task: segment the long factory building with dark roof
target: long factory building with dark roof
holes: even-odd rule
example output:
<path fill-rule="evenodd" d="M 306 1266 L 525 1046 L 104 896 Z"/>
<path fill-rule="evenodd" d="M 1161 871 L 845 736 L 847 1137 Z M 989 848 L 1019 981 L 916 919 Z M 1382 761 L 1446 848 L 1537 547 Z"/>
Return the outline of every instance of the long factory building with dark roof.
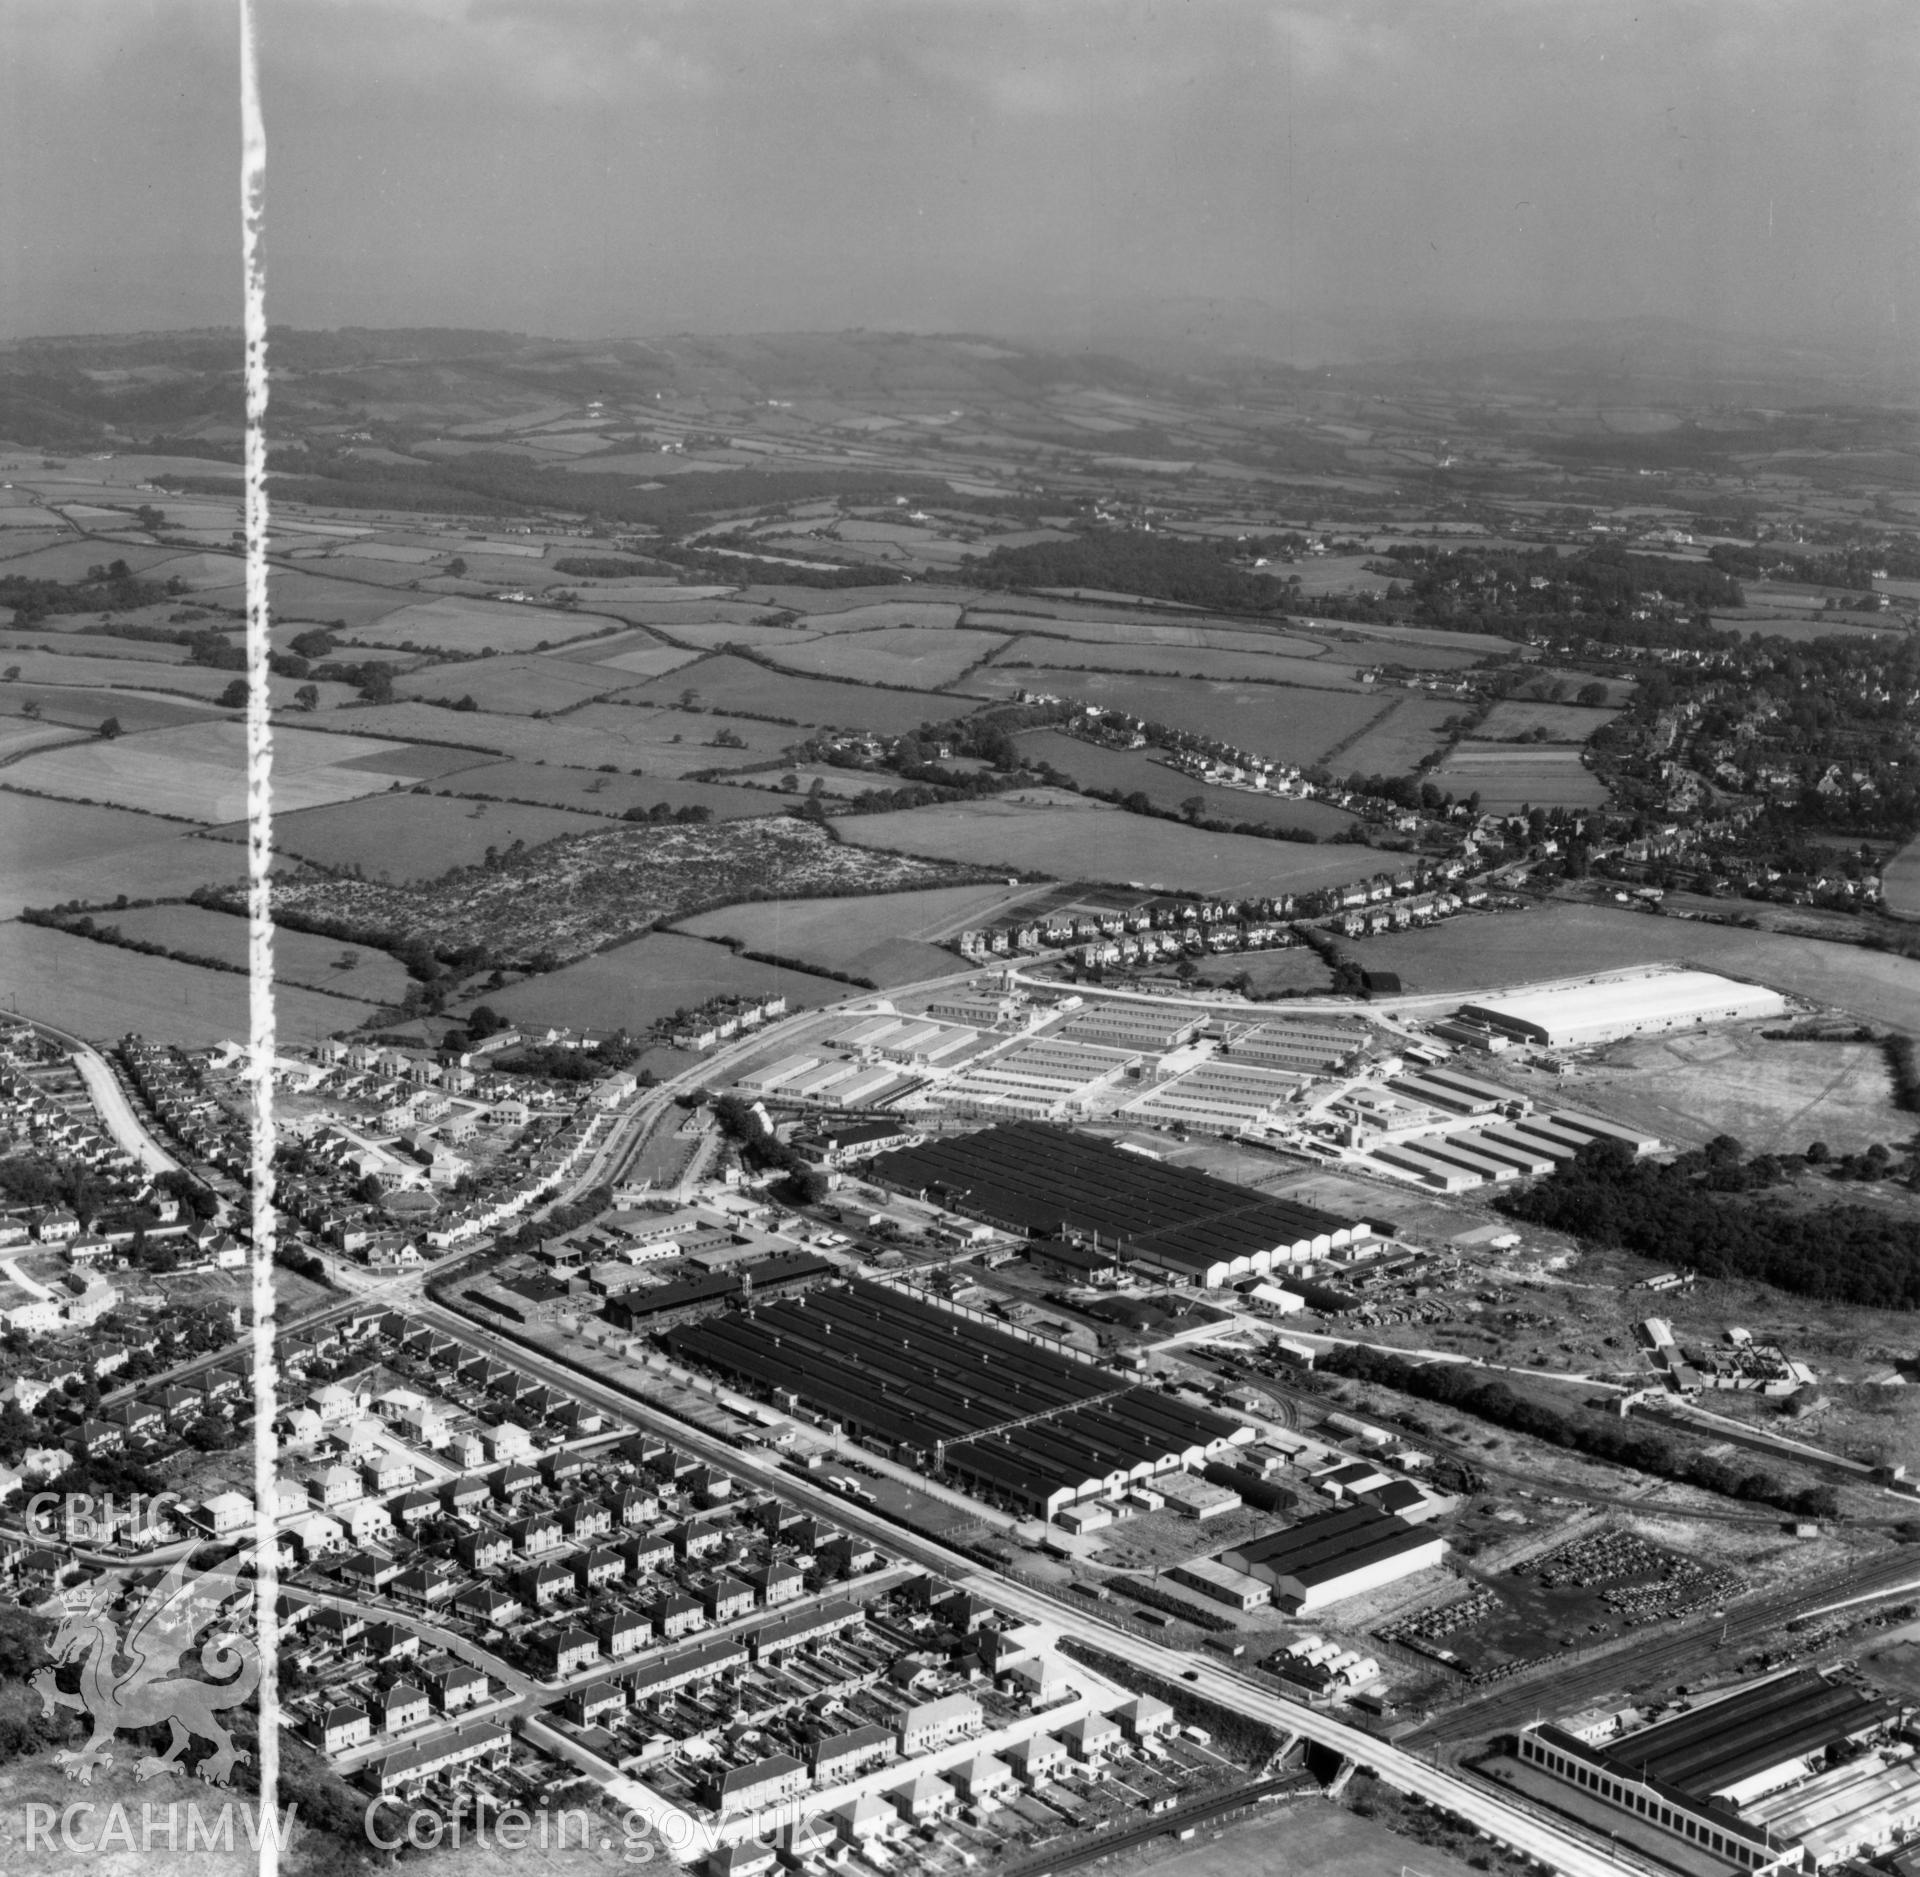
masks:
<path fill-rule="evenodd" d="M 1183 1403 L 1106 1368 L 1046 1348 L 888 1286 L 857 1280 L 796 1299 L 675 1329 L 664 1338 L 675 1357 L 719 1372 L 780 1404 L 812 1411 L 912 1462 L 949 1475 L 997 1499 L 1049 1517 L 1062 1506 L 1206 1460 L 1255 1436 L 1244 1423 Z"/>
<path fill-rule="evenodd" d="M 1148 1264 L 1180 1280 L 1216 1287 L 1276 1268 L 1319 1260 L 1374 1236 L 1369 1223 L 1276 1198 L 1190 1168 L 1171 1166 L 1087 1134 L 1038 1122 L 1016 1122 L 879 1156 L 867 1167 L 870 1178 L 953 1211 L 1034 1236 L 1091 1237 L 1120 1257 Z"/>

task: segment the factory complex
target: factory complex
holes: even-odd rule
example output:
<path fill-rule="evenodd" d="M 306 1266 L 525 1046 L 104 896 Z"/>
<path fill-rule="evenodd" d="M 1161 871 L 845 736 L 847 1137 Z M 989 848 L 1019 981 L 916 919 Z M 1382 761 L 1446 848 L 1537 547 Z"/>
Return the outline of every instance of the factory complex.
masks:
<path fill-rule="evenodd" d="M 1067 1129 L 1029 1122 L 1007 1124 L 877 1157 L 868 1170 L 875 1182 L 1013 1232 L 1104 1242 L 1119 1258 L 1149 1267 L 1173 1280 L 1211 1288 L 1284 1266 L 1311 1263 L 1364 1246 L 1377 1236 L 1369 1223 L 1269 1196 L 1189 1168 L 1173 1166 Z"/>
<path fill-rule="evenodd" d="M 1480 1025 L 1520 1042 L 1555 1047 L 1580 1047 L 1729 1021 L 1777 1017 L 1788 1008 L 1780 993 L 1706 972 L 1683 969 L 1476 1001 L 1462 1006 L 1457 1016 L 1463 1022 Z"/>
<path fill-rule="evenodd" d="M 1622 1728 L 1621 1718 L 1536 1724 L 1518 1733 L 1514 1757 L 1490 1765 L 1492 1774 L 1529 1795 L 1617 1836 L 1622 1845 L 1690 1877 L 1716 1877 L 1725 1872 L 1820 1871 L 1881 1852 L 1920 1826 L 1920 1766 L 1898 1705 L 1826 1674 L 1803 1668 L 1767 1677 L 1648 1725 Z"/>
<path fill-rule="evenodd" d="M 1176 1400 L 1107 1368 L 880 1282 L 859 1280 L 744 1314 L 717 1317 L 669 1332 L 665 1344 L 678 1359 L 718 1373 L 789 1410 L 808 1412 L 921 1467 L 951 1476 L 985 1497 L 1049 1519 L 1066 1506 L 1168 1473 L 1198 1467 L 1234 1446 L 1253 1442 L 1255 1430 L 1238 1421 Z"/>

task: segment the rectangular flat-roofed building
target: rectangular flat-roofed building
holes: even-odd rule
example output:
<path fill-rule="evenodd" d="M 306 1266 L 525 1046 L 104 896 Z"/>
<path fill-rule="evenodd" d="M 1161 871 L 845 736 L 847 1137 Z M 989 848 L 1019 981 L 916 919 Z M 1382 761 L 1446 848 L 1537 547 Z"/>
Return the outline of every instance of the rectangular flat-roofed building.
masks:
<path fill-rule="evenodd" d="M 1228 1549 L 1220 1555 L 1220 1563 L 1268 1583 L 1274 1603 L 1303 1614 L 1376 1588 L 1442 1562 L 1447 1546 L 1437 1534 L 1411 1526 L 1399 1518 L 1356 1506 L 1301 1521 L 1287 1530 Z"/>
<path fill-rule="evenodd" d="M 1484 999 L 1462 1006 L 1458 1014 L 1521 1041 L 1552 1047 L 1595 1045 L 1634 1036 L 1665 1033 L 1711 1023 L 1777 1017 L 1786 1011 L 1785 999 L 1773 991 L 1701 971 L 1679 970 L 1545 991 Z"/>

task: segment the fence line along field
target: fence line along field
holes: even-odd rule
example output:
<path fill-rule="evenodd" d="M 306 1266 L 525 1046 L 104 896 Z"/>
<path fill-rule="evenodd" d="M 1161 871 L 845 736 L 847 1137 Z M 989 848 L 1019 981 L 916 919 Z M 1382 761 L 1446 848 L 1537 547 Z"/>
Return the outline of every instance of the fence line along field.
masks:
<path fill-rule="evenodd" d="M 410 980 L 406 969 L 388 953 L 366 946 L 355 946 L 279 927 L 273 937 L 273 970 L 275 982 L 384 1005 L 401 1003 Z M 101 928 L 117 928 L 127 939 L 156 944 L 185 957 L 217 959 L 245 970 L 249 963 L 249 936 L 247 919 L 227 912 L 183 903 L 107 911 L 95 919 Z"/>
<path fill-rule="evenodd" d="M 957 680 L 1005 643 L 999 635 L 968 631 L 881 626 L 870 630 L 817 639 L 808 644 L 766 649 L 765 655 L 794 672 L 852 679 L 863 684 L 888 684 L 910 689 L 933 690 Z"/>
<path fill-rule="evenodd" d="M 37 752 L 13 766 L 12 778 L 24 787 L 51 794 L 215 823 L 238 820 L 246 814 L 245 725 L 222 719 Z M 403 754 L 404 746 L 377 738 L 337 735 L 297 729 L 281 723 L 274 732 L 274 802 L 287 810 L 353 799 L 414 780 L 412 774 L 377 767 L 383 754 Z"/>
<path fill-rule="evenodd" d="M 1303 677 L 1302 686 L 1236 683 L 1049 669 L 1011 670 L 989 667 L 974 675 L 972 688 L 1002 696 L 1021 690 L 1063 697 L 1218 740 L 1278 762 L 1309 766 L 1380 714 L 1380 702 L 1370 691 L 1305 688 L 1314 681 Z"/>
<path fill-rule="evenodd" d="M 333 871 L 350 870 L 371 880 L 402 884 L 432 880 L 456 867 L 475 866 L 517 847 L 535 847 L 567 835 L 604 832 L 605 821 L 563 809 L 425 794 L 406 791 L 275 816 L 275 850 Z M 213 830 L 219 839 L 245 843 L 244 822 Z"/>
<path fill-rule="evenodd" d="M 91 904 L 110 900 L 122 892 L 132 897 L 181 896 L 206 883 L 223 884 L 245 876 L 245 855 L 222 847 L 212 847 L 181 825 L 124 809 L 91 806 L 8 793 L 0 798 L 0 918 L 13 918 L 25 907 L 47 908 L 78 899 Z"/>
<path fill-rule="evenodd" d="M 848 842 L 1005 868 L 1030 870 L 1063 879 L 1143 883 L 1173 891 L 1251 893 L 1296 892 L 1363 877 L 1379 868 L 1379 856 L 1369 848 L 1345 845 L 1312 846 L 1250 836 L 1214 834 L 1180 824 L 1139 816 L 1062 791 L 1030 790 L 984 800 L 847 818 L 837 825 Z"/>
<path fill-rule="evenodd" d="M 655 1022 L 720 995 L 785 996 L 791 1009 L 815 1008 L 854 995 L 854 988 L 829 978 L 740 958 L 725 946 L 692 937 L 657 932 L 598 953 L 553 972 L 487 995 L 484 1002 L 518 1024 L 643 1032 Z"/>
<path fill-rule="evenodd" d="M 1412 774 L 1421 760 L 1439 749 L 1445 740 L 1444 725 L 1462 711 L 1459 703 L 1402 694 L 1385 715 L 1344 748 L 1330 752 L 1326 765 L 1339 776 L 1403 776 Z"/>
<path fill-rule="evenodd" d="M 620 819 L 633 809 L 651 811 L 660 806 L 670 813 L 696 808 L 706 808 L 714 819 L 745 818 L 775 812 L 763 793 L 726 784 L 689 782 L 646 775 L 639 776 L 515 761 L 486 763 L 434 781 L 434 792 L 480 799 L 527 802 Z M 777 780 L 779 772 L 768 772 L 764 780 Z"/>
<path fill-rule="evenodd" d="M 132 1029 L 191 1047 L 248 1035 L 248 977 L 146 956 L 42 926 L 14 922 L 0 923 L 0 978 L 21 1010 L 105 1046 Z M 285 985 L 276 997 L 278 1031 L 283 1042 L 312 1042 L 335 1032 L 358 1028 L 377 1013 L 371 1004 Z"/>
<path fill-rule="evenodd" d="M 936 943 L 1034 896 L 1034 886 L 1008 887 L 1002 882 L 873 896 L 862 901 L 853 917 L 845 900 L 788 900 L 735 905 L 687 919 L 677 929 L 699 937 L 736 939 L 744 948 L 871 980 L 885 989 L 958 970 L 961 961 Z"/>
<path fill-rule="evenodd" d="M 371 624 L 353 627 L 347 636 L 352 642 L 401 647 L 410 645 L 444 653 L 471 655 L 491 650 L 501 654 L 529 651 L 608 633 L 614 622 L 591 613 L 451 596 L 444 596 L 399 607 Z"/>
<path fill-rule="evenodd" d="M 1210 785 L 1154 759 L 1149 751 L 1117 751 L 1050 728 L 1017 733 L 1014 740 L 1023 757 L 1049 764 L 1084 788 L 1145 795 L 1157 807 L 1175 811 L 1197 796 L 1203 803 L 1202 818 L 1306 830 L 1321 839 L 1356 825 L 1356 816 L 1322 802 Z"/>
<path fill-rule="evenodd" d="M 1478 792 L 1483 807 L 1489 811 L 1531 806 L 1599 807 L 1606 802 L 1606 789 L 1600 778 L 1584 766 L 1578 748 L 1504 745 L 1466 742 L 1456 746 L 1430 774 L 1435 785 L 1462 798 Z"/>
<path fill-rule="evenodd" d="M 742 609 L 744 615 L 738 622 L 684 621 L 676 619 L 655 622 L 648 630 L 684 649 L 700 654 L 715 651 L 728 644 L 741 645 L 753 650 L 764 650 L 777 657 L 781 648 L 809 643 L 820 635 L 805 625 L 790 626 L 762 623 L 752 609 Z"/>
<path fill-rule="evenodd" d="M 865 603 L 838 610 L 810 611 L 805 623 L 811 631 L 822 634 L 868 633 L 877 630 L 920 629 L 938 631 L 950 630 L 960 625 L 962 606 L 955 602 L 917 600 Z"/>
<path fill-rule="evenodd" d="M 813 726 L 832 726 L 895 735 L 915 730 L 931 717 L 952 715 L 953 711 L 915 692 L 855 683 L 840 683 L 790 676 L 741 658 L 719 653 L 622 694 L 624 698 L 643 703 L 665 703 L 692 691 L 703 707 L 765 714 Z"/>

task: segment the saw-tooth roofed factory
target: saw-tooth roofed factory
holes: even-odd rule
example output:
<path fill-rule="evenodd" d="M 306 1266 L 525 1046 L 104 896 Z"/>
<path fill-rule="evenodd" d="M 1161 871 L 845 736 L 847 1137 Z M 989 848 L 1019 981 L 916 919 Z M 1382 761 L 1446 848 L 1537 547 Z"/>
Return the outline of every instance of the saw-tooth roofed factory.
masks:
<path fill-rule="evenodd" d="M 1167 1165 L 1071 1130 L 1031 1122 L 1006 1124 L 875 1158 L 869 1175 L 879 1183 L 1006 1229 L 1031 1235 L 1094 1236 L 1122 1258 L 1161 1270 L 1174 1280 L 1214 1288 L 1279 1267 L 1321 1260 L 1373 1238 L 1370 1224 L 1266 1195 L 1190 1168 Z"/>
<path fill-rule="evenodd" d="M 1064 1506 L 1189 1466 L 1254 1439 L 1254 1429 L 1225 1416 L 1184 1404 L 1111 1370 L 1064 1354 L 882 1284 L 859 1280 L 797 1300 L 676 1329 L 664 1339 L 677 1359 L 716 1372 L 785 1406 L 817 1414 L 901 1458 L 949 1476 L 987 1497 L 1050 1518 Z"/>
<path fill-rule="evenodd" d="M 1615 1722 L 1536 1724 L 1517 1736 L 1517 1758 L 1497 1771 L 1503 1781 L 1616 1835 L 1619 1842 L 1689 1877 L 1720 1877 L 1731 1871 L 1818 1871 L 1884 1850 L 1920 1825 L 1920 1760 L 1899 1727 L 1899 1706 L 1809 1668 L 1772 1675 L 1647 1726 L 1614 1733 Z"/>

